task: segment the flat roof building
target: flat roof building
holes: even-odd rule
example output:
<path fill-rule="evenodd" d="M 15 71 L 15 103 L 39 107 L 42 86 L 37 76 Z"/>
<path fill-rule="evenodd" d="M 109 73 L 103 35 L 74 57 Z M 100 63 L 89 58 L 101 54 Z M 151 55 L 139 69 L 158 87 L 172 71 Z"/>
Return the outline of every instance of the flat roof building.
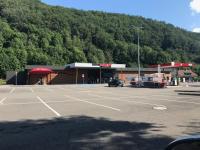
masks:
<path fill-rule="evenodd" d="M 138 68 L 127 68 L 125 64 L 104 64 L 82 63 L 71 63 L 73 64 L 68 64 L 64 66 L 59 66 L 37 65 L 28 65 L 25 67 L 25 71 L 21 72 L 17 74 L 17 83 L 16 80 L 16 72 L 11 72 L 7 73 L 7 83 L 10 84 L 17 84 L 15 83 L 22 84 L 81 84 L 85 83 L 90 84 L 102 83 L 106 83 L 108 82 L 110 78 L 118 78 L 125 81 L 125 83 L 130 83 L 131 79 L 137 77 L 138 75 Z M 141 68 L 141 76 L 148 74 L 158 73 L 160 71 L 165 74 L 166 78 L 171 81 L 173 68 L 167 67 L 159 68 L 159 69 L 154 66 L 151 68 Z"/>

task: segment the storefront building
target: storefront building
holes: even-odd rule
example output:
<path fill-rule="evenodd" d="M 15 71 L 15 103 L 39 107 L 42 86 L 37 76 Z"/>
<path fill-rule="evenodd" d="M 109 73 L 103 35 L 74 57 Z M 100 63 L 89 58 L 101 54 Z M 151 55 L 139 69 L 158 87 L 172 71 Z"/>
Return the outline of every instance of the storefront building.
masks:
<path fill-rule="evenodd" d="M 114 77 L 116 69 L 123 69 L 127 66 L 124 64 L 102 64 L 82 63 L 72 63 L 74 64 L 69 64 L 63 67 L 47 66 L 36 66 L 32 65 L 30 66 L 26 66 L 27 80 L 26 84 L 82 84 L 84 83 L 89 84 L 102 83 L 106 83 L 110 80 L 109 79 Z"/>
<path fill-rule="evenodd" d="M 47 66 L 36 66 L 32 65 L 30 66 L 26 66 L 27 80 L 26 84 L 80 84 L 91 84 L 106 83 L 112 78 L 118 78 L 122 80 L 127 84 L 129 84 L 132 79 L 133 78 L 138 76 L 138 69 L 136 68 L 126 68 L 126 64 L 103 64 L 81 63 L 72 63 L 74 64 L 69 64 L 63 67 Z M 141 68 L 141 76 L 148 74 L 151 74 L 156 73 L 159 71 L 155 68 Z M 171 78 L 171 74 L 170 69 L 163 69 L 162 72 L 165 73 L 166 77 Z"/>
<path fill-rule="evenodd" d="M 8 72 L 7 75 L 8 76 L 7 81 L 8 84 L 26 84 L 30 85 L 39 84 L 46 84 L 50 85 L 59 84 L 91 84 L 106 83 L 112 78 L 118 78 L 122 80 L 128 85 L 132 79 L 138 77 L 138 68 L 127 68 L 125 64 L 103 64 L 81 63 L 73 63 L 63 66 L 55 66 L 33 65 L 26 65 L 25 71 L 18 73 L 14 71 Z M 141 68 L 140 73 L 141 77 L 150 74 L 159 73 L 163 73 L 166 80 L 170 82 L 174 77 L 181 66 L 187 67 L 186 64 L 177 64 L 171 63 L 169 64 L 164 64 L 159 66 L 157 65 L 150 68 Z M 191 72 L 187 73 L 179 71 L 178 75 L 183 78 L 185 77 L 186 81 L 192 76 L 193 77 L 197 75 Z"/>

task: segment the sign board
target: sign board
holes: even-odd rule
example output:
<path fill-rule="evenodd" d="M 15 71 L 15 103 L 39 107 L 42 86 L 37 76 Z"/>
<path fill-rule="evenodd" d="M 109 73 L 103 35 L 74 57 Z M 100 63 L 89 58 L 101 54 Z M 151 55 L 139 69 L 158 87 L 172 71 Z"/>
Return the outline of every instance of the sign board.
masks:
<path fill-rule="evenodd" d="M 119 68 L 118 69 L 126 68 L 126 65 L 124 64 L 113 64 L 112 63 L 111 68 L 117 68 L 115 69 Z"/>
<path fill-rule="evenodd" d="M 71 68 L 99 68 L 99 66 L 98 65 L 94 65 L 91 63 L 75 63 L 67 65 L 66 64 L 66 68 L 68 66 Z"/>
<path fill-rule="evenodd" d="M 108 68 L 109 67 L 110 68 L 112 64 L 99 64 L 100 67 L 104 67 Z"/>
<path fill-rule="evenodd" d="M 99 64 L 100 67 L 109 68 L 120 68 L 118 69 L 122 68 L 126 68 L 126 65 L 124 64 Z"/>

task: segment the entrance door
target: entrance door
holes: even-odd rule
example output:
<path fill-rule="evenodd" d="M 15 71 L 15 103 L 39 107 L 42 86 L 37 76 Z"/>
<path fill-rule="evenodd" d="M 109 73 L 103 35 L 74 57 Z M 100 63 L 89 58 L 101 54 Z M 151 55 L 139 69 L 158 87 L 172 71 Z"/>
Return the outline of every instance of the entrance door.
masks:
<path fill-rule="evenodd" d="M 113 78 L 114 74 L 114 70 L 110 69 L 101 68 L 101 71 L 100 69 L 96 69 L 88 70 L 88 83 L 93 84 L 95 84 L 100 83 L 100 71 L 101 73 L 101 83 L 107 83 L 108 83 L 108 82 L 110 78 Z"/>
<path fill-rule="evenodd" d="M 100 70 L 98 69 L 91 69 L 93 70 L 88 70 L 88 83 L 91 84 L 95 84 L 99 83 L 100 79 Z"/>
<path fill-rule="evenodd" d="M 47 76 L 46 75 L 42 77 L 42 84 L 45 85 L 48 83 Z"/>
<path fill-rule="evenodd" d="M 114 70 L 108 69 L 102 69 L 102 83 L 108 83 L 111 77 L 112 79 L 114 76 Z"/>
<path fill-rule="evenodd" d="M 29 76 L 29 84 L 33 84 L 31 85 L 38 84 L 47 84 L 47 75 L 43 75 L 33 74 Z"/>

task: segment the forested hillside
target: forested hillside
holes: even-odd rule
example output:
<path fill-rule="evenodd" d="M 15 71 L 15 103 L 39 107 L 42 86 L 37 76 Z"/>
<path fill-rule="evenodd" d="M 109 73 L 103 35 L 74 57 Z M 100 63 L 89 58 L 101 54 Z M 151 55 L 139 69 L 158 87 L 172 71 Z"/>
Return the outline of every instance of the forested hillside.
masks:
<path fill-rule="evenodd" d="M 90 11 L 87 12 L 59 7 L 54 7 L 44 4 L 38 0 L 0 0 L 0 77 L 4 76 L 6 70 L 22 70 L 26 64 L 62 65 L 74 62 L 113 63 L 124 63 L 130 66 L 136 66 L 137 58 L 137 31 L 131 25 L 145 27 L 140 31 L 141 43 L 141 62 L 143 65 L 161 63 L 172 61 L 190 61 L 200 63 L 200 34 L 189 32 L 173 26 L 173 25 L 148 19 L 141 17 Z"/>

